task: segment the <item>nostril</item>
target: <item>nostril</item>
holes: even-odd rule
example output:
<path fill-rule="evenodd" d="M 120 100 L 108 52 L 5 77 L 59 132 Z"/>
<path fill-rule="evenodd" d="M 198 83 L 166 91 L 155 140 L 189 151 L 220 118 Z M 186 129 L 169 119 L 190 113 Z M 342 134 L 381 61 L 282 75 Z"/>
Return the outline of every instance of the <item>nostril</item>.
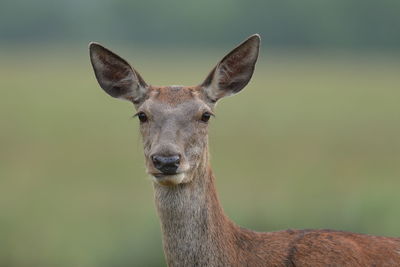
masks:
<path fill-rule="evenodd" d="M 154 155 L 155 156 L 151 156 L 152 161 L 155 168 L 159 169 L 162 165 L 162 160 L 161 162 L 160 156 Z"/>
<path fill-rule="evenodd" d="M 152 162 L 155 163 L 159 163 L 160 162 L 158 156 L 156 155 L 152 155 L 151 158 Z"/>

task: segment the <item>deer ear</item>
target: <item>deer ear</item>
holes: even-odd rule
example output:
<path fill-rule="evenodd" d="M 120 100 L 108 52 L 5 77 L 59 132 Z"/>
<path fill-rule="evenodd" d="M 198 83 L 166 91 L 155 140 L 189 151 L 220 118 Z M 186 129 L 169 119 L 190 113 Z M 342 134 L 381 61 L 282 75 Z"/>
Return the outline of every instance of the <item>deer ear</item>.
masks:
<path fill-rule="evenodd" d="M 210 73 L 204 82 L 201 84 L 208 98 L 214 102 L 223 97 L 235 94 L 242 90 L 247 85 L 251 78 L 254 71 L 256 62 L 258 57 L 260 42 L 260 36 L 256 34 L 251 36 L 237 47 L 234 49 L 223 58 Z"/>
<path fill-rule="evenodd" d="M 147 85 L 141 77 L 125 60 L 99 44 L 93 42 L 89 44 L 90 58 L 98 83 L 104 91 L 113 97 L 131 101 L 135 104 L 138 104 L 144 101 L 146 97 L 148 89 Z"/>

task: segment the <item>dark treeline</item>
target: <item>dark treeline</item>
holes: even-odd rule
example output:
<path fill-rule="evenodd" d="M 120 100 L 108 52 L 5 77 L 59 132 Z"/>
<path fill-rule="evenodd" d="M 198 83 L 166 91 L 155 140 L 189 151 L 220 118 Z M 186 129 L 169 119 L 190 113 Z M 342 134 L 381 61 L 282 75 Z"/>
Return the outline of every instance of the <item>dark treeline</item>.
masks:
<path fill-rule="evenodd" d="M 182 45 L 197 44 L 203 45 L 237 41 L 250 34 L 257 32 L 272 46 L 284 46 L 356 49 L 360 48 L 377 49 L 400 49 L 400 0 L 256 0 L 252 1 L 238 0 L 209 0 L 193 1 L 173 0 L 163 1 L 149 0 L 145 1 L 125 0 L 71 0 L 67 1 L 49 0 L 1 0 L 0 5 L 0 41 L 5 43 L 28 42 L 42 42 L 103 40 L 116 40 L 155 45 L 181 43 Z"/>

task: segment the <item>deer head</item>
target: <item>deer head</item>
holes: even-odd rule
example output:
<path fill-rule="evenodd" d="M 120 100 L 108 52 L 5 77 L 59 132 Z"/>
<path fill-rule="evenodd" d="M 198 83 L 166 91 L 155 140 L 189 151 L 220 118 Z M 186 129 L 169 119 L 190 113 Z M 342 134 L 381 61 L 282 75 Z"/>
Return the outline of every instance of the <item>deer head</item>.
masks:
<path fill-rule="evenodd" d="M 202 164 L 207 163 L 208 153 L 208 121 L 213 115 L 215 104 L 220 99 L 240 92 L 247 84 L 252 76 L 258 56 L 260 41 L 259 35 L 253 35 L 225 56 L 212 70 L 204 81 L 200 85 L 187 87 L 183 86 L 169 86 L 161 87 L 148 85 L 134 68 L 129 65 L 124 59 L 97 43 L 89 44 L 91 62 L 98 82 L 105 92 L 113 97 L 127 100 L 133 103 L 137 111 L 136 115 L 140 122 L 140 131 L 143 139 L 146 167 L 154 182 L 162 185 L 171 186 L 183 183 L 189 183 L 194 177 L 193 173 Z"/>

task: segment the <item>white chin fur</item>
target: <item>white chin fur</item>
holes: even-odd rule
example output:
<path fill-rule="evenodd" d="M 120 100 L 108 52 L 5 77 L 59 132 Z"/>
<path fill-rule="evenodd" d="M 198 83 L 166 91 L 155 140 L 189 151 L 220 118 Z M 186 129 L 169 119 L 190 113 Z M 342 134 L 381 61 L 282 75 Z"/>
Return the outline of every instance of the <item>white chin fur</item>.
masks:
<path fill-rule="evenodd" d="M 152 179 L 155 183 L 167 186 L 171 186 L 180 184 L 183 180 L 185 178 L 185 174 L 184 173 L 180 173 L 175 175 L 170 175 L 159 178 L 157 178 L 153 176 L 151 176 Z"/>

